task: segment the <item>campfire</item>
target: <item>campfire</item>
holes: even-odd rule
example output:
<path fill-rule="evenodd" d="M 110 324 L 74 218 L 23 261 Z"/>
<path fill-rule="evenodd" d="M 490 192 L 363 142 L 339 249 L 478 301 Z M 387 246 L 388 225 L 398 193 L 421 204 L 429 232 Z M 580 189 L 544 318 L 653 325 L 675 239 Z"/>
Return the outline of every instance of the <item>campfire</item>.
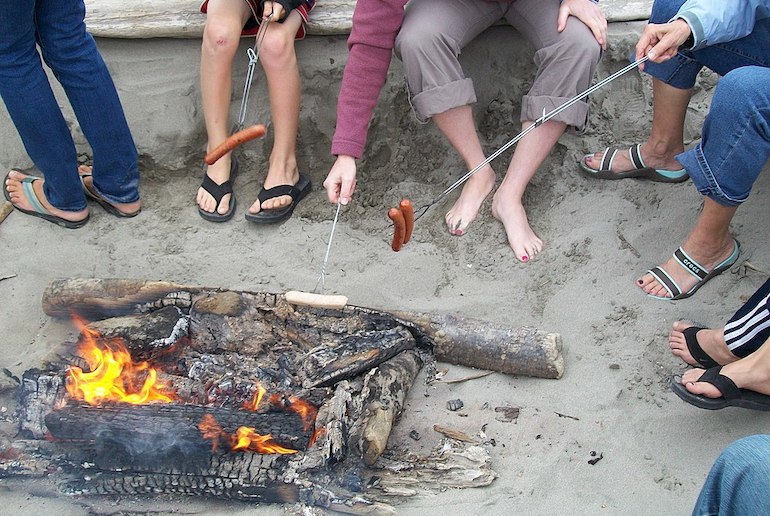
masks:
<path fill-rule="evenodd" d="M 187 494 L 266 502 L 303 503 L 348 512 L 387 507 L 389 497 L 416 494 L 415 484 L 426 490 L 487 485 L 494 477 L 489 454 L 479 445 L 446 438 L 431 456 L 388 455 L 388 436 L 404 408 L 404 399 L 424 364 L 435 359 L 510 373 L 558 379 L 563 369 L 559 336 L 530 328 L 509 329 L 453 317 L 378 311 L 354 306 L 332 309 L 290 305 L 282 296 L 127 280 L 67 280 L 51 283 L 43 298 L 45 312 L 56 317 L 77 313 L 74 321 L 80 335 L 74 351 L 43 370 L 27 370 L 21 383 L 20 431 L 12 461 L 0 461 L 0 476 L 56 473 L 64 492 L 76 494 Z"/>

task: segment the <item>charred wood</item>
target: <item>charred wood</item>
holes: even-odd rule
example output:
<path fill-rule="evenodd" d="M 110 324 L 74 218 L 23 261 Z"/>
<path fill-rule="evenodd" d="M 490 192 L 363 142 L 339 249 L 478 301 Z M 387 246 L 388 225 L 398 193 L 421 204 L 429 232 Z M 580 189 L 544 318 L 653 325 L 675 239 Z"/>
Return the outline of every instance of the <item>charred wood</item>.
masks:
<path fill-rule="evenodd" d="M 350 442 L 367 465 L 373 465 L 385 450 L 393 425 L 403 411 L 405 399 L 423 363 L 416 350 L 408 350 L 382 364 L 367 375 L 361 395 L 363 406 L 362 416 L 351 430 Z"/>
<path fill-rule="evenodd" d="M 195 305 L 191 315 L 191 335 L 198 345 L 222 346 L 229 350 L 241 345 L 251 350 L 281 345 L 288 341 L 307 351 L 319 345 L 330 347 L 339 346 L 340 336 L 361 331 L 381 330 L 403 325 L 412 332 L 419 346 L 431 349 L 439 360 L 457 364 L 507 373 L 547 378 L 560 378 L 564 370 L 561 335 L 527 327 L 507 328 L 484 321 L 397 311 L 391 313 L 349 305 L 342 309 L 323 309 L 290 305 L 278 294 L 240 292 L 175 285 L 171 283 L 130 280 L 71 279 L 53 282 L 45 292 L 43 302 L 45 313 L 54 316 L 68 315 L 72 308 L 84 314 L 124 314 L 150 311 L 147 307 L 170 303 L 170 298 L 187 299 Z"/>
<path fill-rule="evenodd" d="M 190 405 L 155 404 L 145 405 L 66 406 L 51 412 L 45 417 L 45 423 L 52 437 L 61 442 L 88 446 L 96 453 L 94 461 L 102 467 L 111 469 L 135 466 L 146 468 L 157 463 L 169 464 L 192 468 L 192 472 L 197 472 L 202 464 L 206 465 L 212 455 L 253 454 L 248 452 L 230 452 L 231 437 L 239 427 L 248 427 L 263 435 L 270 434 L 277 444 L 295 450 L 305 450 L 308 446 L 313 429 L 304 427 L 301 418 L 293 412 L 263 413 Z M 220 428 L 205 434 L 198 426 L 203 422 L 210 422 L 210 416 Z"/>

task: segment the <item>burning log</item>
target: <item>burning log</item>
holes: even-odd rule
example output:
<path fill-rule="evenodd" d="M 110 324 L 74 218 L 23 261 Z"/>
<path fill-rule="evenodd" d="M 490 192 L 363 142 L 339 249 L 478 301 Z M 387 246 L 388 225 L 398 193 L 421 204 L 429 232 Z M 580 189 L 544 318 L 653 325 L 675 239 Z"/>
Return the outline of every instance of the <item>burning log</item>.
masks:
<path fill-rule="evenodd" d="M 45 423 L 52 438 L 58 441 L 76 444 L 89 444 L 96 452 L 96 461 L 99 467 L 155 464 L 166 461 L 183 470 L 187 465 L 197 472 L 202 461 L 206 464 L 214 454 L 228 453 L 236 445 L 238 428 L 246 427 L 263 436 L 270 434 L 273 442 L 291 453 L 308 448 L 313 429 L 306 426 L 299 415 L 290 412 L 258 413 L 248 411 L 190 405 L 160 404 L 143 405 L 113 404 L 96 407 L 83 405 L 67 406 L 50 412 L 45 418 Z"/>
<path fill-rule="evenodd" d="M 545 378 L 560 378 L 564 370 L 561 335 L 526 327 L 511 329 L 477 320 L 403 312 L 386 312 L 349 305 L 342 309 L 321 309 L 291 305 L 279 294 L 241 292 L 185 286 L 159 281 L 94 279 L 70 279 L 51 282 L 43 296 L 43 308 L 48 315 L 56 317 L 68 316 L 73 310 L 85 317 L 92 319 L 147 312 L 169 305 L 190 309 L 197 306 L 201 319 L 191 321 L 191 332 L 195 332 L 195 325 L 206 330 L 196 335 L 220 340 L 209 343 L 216 345 L 229 342 L 231 346 L 256 348 L 273 345 L 279 340 L 276 333 L 310 349 L 322 342 L 332 347 L 339 344 L 341 335 L 367 330 L 392 328 L 401 324 L 412 333 L 418 345 L 429 349 L 442 361 L 512 374 L 520 374 Z M 212 324 L 218 324 L 221 331 L 208 332 Z M 229 340 L 238 333 L 235 343 Z"/>

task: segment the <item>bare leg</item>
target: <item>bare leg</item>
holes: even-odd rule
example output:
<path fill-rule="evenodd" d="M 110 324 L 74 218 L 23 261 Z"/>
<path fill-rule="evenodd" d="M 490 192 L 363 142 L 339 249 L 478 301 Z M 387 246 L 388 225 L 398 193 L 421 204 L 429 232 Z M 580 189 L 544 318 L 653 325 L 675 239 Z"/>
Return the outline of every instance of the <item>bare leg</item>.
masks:
<path fill-rule="evenodd" d="M 675 88 L 653 77 L 653 118 L 651 131 L 647 141 L 642 144 L 641 155 L 646 165 L 657 169 L 678 170 L 683 167 L 675 159 L 676 155 L 684 151 L 683 136 L 686 111 L 691 97 L 691 90 Z M 635 169 L 627 154 L 619 153 L 612 164 L 612 171 L 621 172 Z M 604 149 L 586 158 L 586 164 L 592 168 L 598 169 L 604 154 Z"/>
<path fill-rule="evenodd" d="M 295 35 L 301 23 L 301 16 L 294 10 L 282 24 L 274 23 L 269 25 L 260 53 L 260 60 L 265 71 L 267 79 L 274 134 L 274 142 L 269 161 L 269 169 L 264 184 L 265 189 L 281 185 L 292 185 L 297 183 L 299 179 L 296 156 L 296 143 L 299 123 L 300 103 L 300 79 L 294 44 Z M 249 213 L 257 213 L 262 209 L 278 209 L 291 203 L 291 196 L 281 196 L 266 200 L 261 207 L 259 201 L 255 201 L 249 209 Z"/>
<path fill-rule="evenodd" d="M 724 328 L 715 328 L 713 329 L 702 329 L 698 331 L 696 336 L 698 343 L 705 353 L 720 364 L 726 364 L 740 359 L 732 353 L 727 346 L 724 335 Z M 673 355 L 678 357 L 690 365 L 700 367 L 698 363 L 692 356 L 689 350 L 683 333 L 685 329 L 693 326 L 693 324 L 683 321 L 676 321 L 669 336 L 669 345 Z"/>
<path fill-rule="evenodd" d="M 703 210 L 695 226 L 682 247 L 686 253 L 703 267 L 710 270 L 730 256 L 734 250 L 732 237 L 729 232 L 729 224 L 737 209 L 736 207 L 726 207 L 719 204 L 709 198 L 705 198 Z M 672 257 L 661 267 L 668 273 L 685 293 L 689 290 L 699 281 L 686 270 Z M 637 285 L 648 294 L 660 297 L 669 297 L 668 291 L 649 272 L 637 280 Z"/>
<path fill-rule="evenodd" d="M 724 366 L 720 373 L 729 378 L 740 388 L 747 389 L 764 394 L 770 394 L 770 345 L 767 340 L 757 351 L 741 359 Z M 681 382 L 691 393 L 705 396 L 711 398 L 718 398 L 723 395 L 715 386 L 709 383 L 698 381 L 705 370 L 696 368 L 686 371 L 682 376 Z"/>
<path fill-rule="evenodd" d="M 472 108 L 466 105 L 453 108 L 433 116 L 433 120 L 459 154 L 465 163 L 468 170 L 471 170 L 486 159 L 477 134 L 472 116 Z M 445 221 L 450 234 L 462 237 L 469 225 L 476 217 L 481 205 L 494 186 L 495 180 L 495 174 L 491 166 L 487 165 L 474 174 L 465 184 L 460 196 L 452 207 L 445 215 Z"/>
<path fill-rule="evenodd" d="M 527 185 L 566 128 L 566 124 L 555 121 L 548 121 L 519 141 L 504 179 L 494 196 L 491 213 L 504 224 L 510 247 L 518 260 L 525 262 L 533 258 L 542 250 L 543 242 L 531 229 L 522 202 L 522 198 Z M 526 121 L 521 125 L 524 131 L 534 122 Z"/>
<path fill-rule="evenodd" d="M 200 72 L 202 103 L 208 139 L 207 150 L 212 151 L 229 136 L 229 110 L 231 98 L 232 78 L 232 63 L 239 44 L 241 29 L 252 14 L 247 3 L 240 0 L 211 0 L 208 5 L 207 19 L 202 44 Z M 203 188 L 199 188 L 195 199 L 201 209 L 210 213 L 217 212 L 224 215 L 228 210 L 230 194 L 224 195 L 218 207 L 214 198 Z M 220 184 L 229 179 L 231 156 L 229 153 L 207 168 L 207 173 L 215 183 Z"/>

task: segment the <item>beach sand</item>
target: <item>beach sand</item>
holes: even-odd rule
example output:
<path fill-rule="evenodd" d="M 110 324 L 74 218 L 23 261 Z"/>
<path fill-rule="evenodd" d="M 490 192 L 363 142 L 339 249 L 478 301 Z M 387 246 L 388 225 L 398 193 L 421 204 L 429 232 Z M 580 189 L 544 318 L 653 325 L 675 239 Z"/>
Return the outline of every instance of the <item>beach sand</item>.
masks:
<path fill-rule="evenodd" d="M 743 249 L 737 265 L 702 288 L 692 299 L 675 302 L 652 300 L 635 287 L 635 279 L 650 267 L 661 263 L 684 241 L 698 214 L 702 199 L 690 182 L 671 185 L 632 180 L 600 181 L 581 177 L 576 168 L 581 156 L 617 142 L 630 143 L 645 137 L 650 118 L 650 82 L 634 71 L 591 99 L 591 125 L 584 135 L 565 134 L 527 190 L 525 202 L 534 231 L 546 242 L 543 253 L 527 265 L 514 260 L 501 224 L 490 216 L 490 197 L 464 237 L 451 237 L 442 222 L 454 196 L 434 207 L 416 224 L 413 239 L 399 254 L 391 251 L 386 209 L 407 196 L 418 206 L 433 198 L 466 171 L 433 126 L 414 122 L 395 61 L 372 125 L 366 158 L 359 164 L 358 188 L 352 205 L 342 208 L 327 269 L 326 293 L 347 295 L 351 304 L 385 310 L 404 310 L 471 317 L 513 327 L 528 325 L 563 335 L 566 372 L 559 381 L 495 374 L 457 384 L 424 384 L 424 371 L 410 393 L 406 412 L 391 438 L 391 445 L 426 453 L 442 438 L 431 429 L 435 423 L 475 435 L 481 430 L 496 443 L 487 445 L 497 479 L 486 488 L 426 493 L 397 504 L 400 514 L 684 514 L 690 511 L 712 462 L 727 444 L 743 436 L 767 431 L 770 415 L 738 409 L 708 412 L 683 403 L 669 390 L 668 381 L 686 366 L 670 354 L 666 338 L 675 319 L 687 319 L 718 327 L 766 280 L 770 269 L 770 179 L 766 171 L 731 226 Z M 234 220 L 220 225 L 202 221 L 194 206 L 204 139 L 197 83 L 198 42 L 169 40 L 155 42 L 99 41 L 120 92 L 142 157 L 143 212 L 134 219 L 118 220 L 93 203 L 91 221 L 81 230 L 66 230 L 14 211 L 0 226 L 0 278 L 0 331 L 0 364 L 18 377 L 75 338 L 71 323 L 48 318 L 41 309 L 41 293 L 52 279 L 75 277 L 157 279 L 202 286 L 273 292 L 314 289 L 335 212 L 320 187 L 333 161 L 328 151 L 334 123 L 334 106 L 345 57 L 344 38 L 310 38 L 298 47 L 304 68 L 300 163 L 311 175 L 315 187 L 286 224 L 258 228 L 242 218 L 262 182 L 271 138 L 241 148 L 242 170 L 235 187 L 239 204 Z M 64 497 L 46 480 L 2 479 L 0 492 L 5 514 L 283 514 L 286 508 L 184 497 Z M 518 132 L 519 98 L 531 82 L 531 53 L 524 47 L 492 52 L 501 38 L 511 38 L 511 29 L 500 27 L 489 31 L 462 54 L 470 76 L 478 79 L 479 99 L 475 113 L 485 146 L 490 153 Z M 697 89 L 688 120 L 688 145 L 697 137 L 716 77 L 705 75 Z M 616 24 L 616 45 L 605 57 L 598 76 L 619 68 L 636 34 Z M 3 170 L 18 164 L 23 151 L 3 111 L 1 132 L 9 146 L 0 157 Z M 4 391 L 1 432 L 6 440 L 14 437 L 12 394 Z M 268 120 L 263 78 L 258 78 L 253 109 L 257 121 Z M 518 420 L 498 422 L 494 406 L 521 406 Z M 439 363 L 450 379 L 472 374 L 470 369 Z M 501 180 L 511 152 L 492 164 Z M 459 398 L 465 403 L 462 411 L 448 412 L 446 401 Z M 524 74 L 516 75 L 500 63 L 523 63 Z M 414 428 L 423 436 L 419 443 L 406 436 Z"/>

